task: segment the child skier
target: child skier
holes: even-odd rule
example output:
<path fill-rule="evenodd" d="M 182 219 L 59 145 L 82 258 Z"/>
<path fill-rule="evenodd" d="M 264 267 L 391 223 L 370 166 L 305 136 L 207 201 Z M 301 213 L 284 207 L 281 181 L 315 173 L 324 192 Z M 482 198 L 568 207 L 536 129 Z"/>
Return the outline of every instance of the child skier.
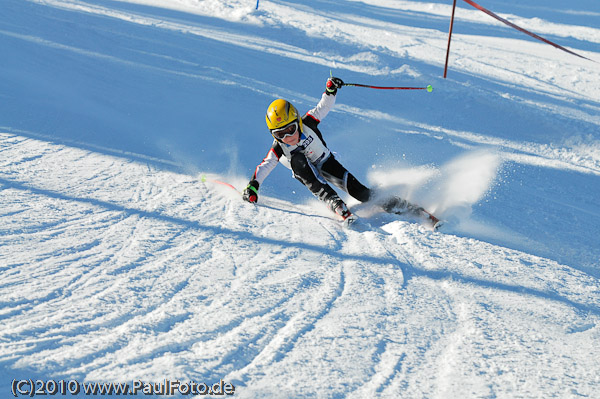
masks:
<path fill-rule="evenodd" d="M 256 202 L 258 198 L 258 190 L 261 184 L 278 163 L 282 155 L 289 161 L 294 177 L 304 184 L 315 196 L 327 204 L 331 210 L 341 217 L 347 225 L 358 219 L 350 211 L 344 202 L 332 188 L 330 183 L 341 189 L 360 202 L 365 202 L 374 198 L 374 192 L 362 184 L 343 166 L 339 163 L 327 146 L 320 131 L 317 126 L 327 115 L 335 103 L 337 91 L 345 84 L 340 78 L 332 77 L 326 81 L 326 88 L 318 104 L 301 118 L 294 106 L 286 100 L 278 99 L 269 104 L 266 115 L 266 123 L 274 139 L 272 146 L 264 159 L 256 168 L 251 180 L 243 193 L 243 199 L 249 202 Z M 409 212 L 417 215 L 422 214 L 423 210 L 397 197 L 392 197 L 381 205 L 385 211 L 398 213 Z"/>

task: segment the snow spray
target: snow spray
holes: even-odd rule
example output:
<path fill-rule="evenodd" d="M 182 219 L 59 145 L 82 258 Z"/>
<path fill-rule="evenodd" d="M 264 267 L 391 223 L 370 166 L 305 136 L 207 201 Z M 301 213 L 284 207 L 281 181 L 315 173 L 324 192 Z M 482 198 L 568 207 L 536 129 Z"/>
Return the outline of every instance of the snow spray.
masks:
<path fill-rule="evenodd" d="M 451 216 L 460 219 L 468 217 L 471 212 L 471 207 L 485 196 L 497 175 L 501 162 L 499 155 L 490 150 L 477 150 L 457 157 L 439 168 L 430 165 L 403 169 L 382 169 L 369 173 L 368 180 L 375 185 L 379 197 L 397 195 L 409 201 L 420 204 L 433 213 L 444 218 Z"/>
<path fill-rule="evenodd" d="M 438 203 L 435 209 L 438 213 L 446 213 L 450 211 L 460 218 L 461 216 L 465 217 L 469 215 L 471 211 L 471 206 L 481 200 L 491 187 L 493 182 L 497 175 L 501 162 L 499 155 L 493 152 L 485 150 L 479 150 L 459 157 L 442 166 L 438 177 L 439 183 Z"/>

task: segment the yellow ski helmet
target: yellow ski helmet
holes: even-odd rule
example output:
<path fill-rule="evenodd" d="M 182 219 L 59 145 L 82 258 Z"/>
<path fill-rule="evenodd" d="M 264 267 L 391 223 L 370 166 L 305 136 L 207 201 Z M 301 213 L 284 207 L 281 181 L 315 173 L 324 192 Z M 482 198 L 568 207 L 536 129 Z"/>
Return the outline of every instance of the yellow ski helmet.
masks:
<path fill-rule="evenodd" d="M 298 121 L 301 132 L 302 130 L 302 121 L 295 107 L 288 101 L 281 99 L 277 99 L 270 104 L 266 113 L 266 123 L 270 131 L 272 130 L 281 128 L 295 121 Z"/>

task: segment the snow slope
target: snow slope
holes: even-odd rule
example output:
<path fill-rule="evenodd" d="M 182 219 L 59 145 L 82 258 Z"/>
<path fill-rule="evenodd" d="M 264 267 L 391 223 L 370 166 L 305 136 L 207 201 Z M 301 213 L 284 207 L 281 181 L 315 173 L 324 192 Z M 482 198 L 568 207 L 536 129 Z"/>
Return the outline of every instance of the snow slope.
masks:
<path fill-rule="evenodd" d="M 61 379 L 91 382 L 230 381 L 237 397 L 468 398 L 597 397 L 600 387 L 600 65 L 559 51 L 507 27 L 459 1 L 448 79 L 442 79 L 451 1 L 265 1 L 217 0 L 3 0 L 0 22 L 0 315 L 0 393 L 10 395 L 12 379 Z M 320 124 L 330 146 L 359 179 L 422 204 L 452 222 L 447 233 L 434 233 L 419 224 L 374 212 L 373 207 L 348 201 L 362 218 L 356 229 L 346 230 L 281 165 L 260 188 L 260 206 L 243 203 L 238 193 L 214 180 L 242 188 L 272 142 L 264 124 L 264 111 L 273 98 L 286 97 L 304 112 L 317 103 L 330 72 L 346 81 L 379 85 L 434 86 L 434 93 L 342 88 L 335 110 Z M 600 11 L 596 1 L 483 1 L 479 3 L 516 23 L 596 61 L 600 61 Z"/>

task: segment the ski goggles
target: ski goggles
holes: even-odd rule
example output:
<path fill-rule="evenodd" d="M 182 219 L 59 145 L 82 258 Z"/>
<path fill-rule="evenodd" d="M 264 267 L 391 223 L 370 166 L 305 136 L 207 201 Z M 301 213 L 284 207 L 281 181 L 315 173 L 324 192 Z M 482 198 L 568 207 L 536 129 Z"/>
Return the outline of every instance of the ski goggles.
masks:
<path fill-rule="evenodd" d="M 281 140 L 287 137 L 293 136 L 298 130 L 298 121 L 295 121 L 281 128 L 271 130 L 271 134 L 277 139 Z"/>

